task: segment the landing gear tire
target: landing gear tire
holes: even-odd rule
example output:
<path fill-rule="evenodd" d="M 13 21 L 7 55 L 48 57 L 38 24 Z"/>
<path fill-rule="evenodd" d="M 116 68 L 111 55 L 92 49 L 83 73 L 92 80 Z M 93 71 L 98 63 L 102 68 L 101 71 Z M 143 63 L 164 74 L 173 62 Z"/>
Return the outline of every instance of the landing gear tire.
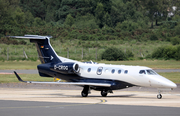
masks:
<path fill-rule="evenodd" d="M 101 94 L 102 97 L 106 97 L 108 93 L 107 91 L 103 90 L 102 89 Z"/>
<path fill-rule="evenodd" d="M 87 97 L 88 95 L 89 90 L 89 86 L 85 85 L 81 93 L 82 97 Z"/>
<path fill-rule="evenodd" d="M 82 97 L 87 97 L 88 95 L 88 93 L 82 91 L 81 93 Z"/>
<path fill-rule="evenodd" d="M 161 99 L 162 97 L 161 93 L 160 95 L 159 93 L 157 96 L 158 99 Z"/>

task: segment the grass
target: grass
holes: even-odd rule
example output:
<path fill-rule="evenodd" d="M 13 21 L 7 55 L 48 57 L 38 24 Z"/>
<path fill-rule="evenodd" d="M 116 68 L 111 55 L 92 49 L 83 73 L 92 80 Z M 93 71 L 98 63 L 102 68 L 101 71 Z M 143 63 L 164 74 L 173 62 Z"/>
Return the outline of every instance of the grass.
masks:
<path fill-rule="evenodd" d="M 157 48 L 161 46 L 167 46 L 172 44 L 170 42 L 160 41 L 147 41 L 139 42 L 135 40 L 127 41 L 119 40 L 99 41 L 91 41 L 71 40 L 65 40 L 62 42 L 58 40 L 53 38 L 51 41 L 52 47 L 54 48 L 58 55 L 65 57 L 67 57 L 67 47 L 69 50 L 69 58 L 76 60 L 82 60 L 82 56 L 81 58 L 82 52 L 82 47 L 83 49 L 84 54 L 83 59 L 86 60 L 96 60 L 96 48 L 94 47 L 98 46 L 97 55 L 98 53 L 98 59 L 102 58 L 101 57 L 102 52 L 108 47 L 116 47 L 123 50 L 124 52 L 128 50 L 133 52 L 135 59 L 137 59 L 142 56 L 145 57 L 150 54 Z M 24 55 L 23 54 L 23 49 L 24 49 L 27 55 L 30 60 L 38 59 L 37 54 L 38 56 L 37 51 L 35 45 L 29 42 L 27 42 L 27 45 L 12 45 L 0 44 L 0 60 L 7 60 L 7 52 L 8 50 L 9 60 L 20 60 L 25 59 Z"/>
<path fill-rule="evenodd" d="M 40 61 L 3 61 L 5 62 L 1 61 L 0 62 L 0 70 L 5 70 L 9 69 L 7 70 L 11 69 L 9 70 L 20 69 L 37 69 L 37 65 L 40 64 Z"/>
<path fill-rule="evenodd" d="M 19 74 L 21 78 L 25 81 L 54 81 L 54 78 L 41 77 L 37 74 Z M 0 74 L 0 83 L 10 83 L 19 82 L 14 74 Z M 167 73 L 158 73 L 161 75 L 176 83 L 180 83 L 180 73 L 178 72 L 169 72 Z"/>
<path fill-rule="evenodd" d="M 161 73 L 157 73 L 159 74 L 174 82 L 176 83 L 180 83 L 180 73 L 178 72 L 165 72 Z"/>
<path fill-rule="evenodd" d="M 19 74 L 20 77 L 25 81 L 52 81 L 55 79 L 53 78 L 41 77 L 37 74 Z M 19 82 L 15 75 L 13 74 L 0 74 L 0 83 L 6 83 Z"/>

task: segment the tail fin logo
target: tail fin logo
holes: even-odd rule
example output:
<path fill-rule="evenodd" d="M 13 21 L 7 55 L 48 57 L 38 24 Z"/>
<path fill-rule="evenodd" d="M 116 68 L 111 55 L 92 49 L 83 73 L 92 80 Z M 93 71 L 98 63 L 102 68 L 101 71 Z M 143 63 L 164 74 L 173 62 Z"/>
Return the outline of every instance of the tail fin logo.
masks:
<path fill-rule="evenodd" d="M 50 60 L 53 60 L 54 58 L 55 57 L 51 56 Z"/>

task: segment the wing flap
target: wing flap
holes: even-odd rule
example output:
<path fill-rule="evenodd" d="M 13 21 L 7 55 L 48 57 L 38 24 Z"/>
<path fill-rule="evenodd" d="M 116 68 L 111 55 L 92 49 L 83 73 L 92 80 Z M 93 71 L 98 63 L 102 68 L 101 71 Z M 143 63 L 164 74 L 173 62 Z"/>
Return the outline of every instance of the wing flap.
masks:
<path fill-rule="evenodd" d="M 112 85 L 108 83 L 97 83 L 83 82 L 44 82 L 30 81 L 23 81 L 18 74 L 14 71 L 15 74 L 19 81 L 27 83 L 41 84 L 62 84 L 75 85 L 83 85 L 96 86 L 109 87 Z"/>

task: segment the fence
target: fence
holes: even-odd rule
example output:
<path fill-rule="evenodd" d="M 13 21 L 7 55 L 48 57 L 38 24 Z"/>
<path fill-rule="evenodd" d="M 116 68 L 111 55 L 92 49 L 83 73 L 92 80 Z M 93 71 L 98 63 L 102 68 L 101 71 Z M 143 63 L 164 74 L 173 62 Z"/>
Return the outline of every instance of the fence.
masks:
<path fill-rule="evenodd" d="M 101 59 L 101 55 L 105 50 L 105 48 L 84 48 L 80 47 L 80 48 L 75 47 L 71 47 L 67 48 L 59 47 L 59 49 L 56 48 L 55 50 L 59 56 L 60 56 L 76 60 L 99 60 Z M 21 47 L 15 48 L 11 47 L 8 47 L 4 48 L 0 48 L 0 60 L 34 60 L 34 61 L 38 60 L 38 56 L 37 51 L 35 47 L 34 48 L 30 48 L 26 47 L 27 48 Z M 135 58 L 140 57 L 144 57 L 148 54 L 147 50 L 139 48 L 140 49 L 134 48 L 124 48 L 124 50 L 125 54 L 127 50 L 131 50 L 135 57 Z"/>

